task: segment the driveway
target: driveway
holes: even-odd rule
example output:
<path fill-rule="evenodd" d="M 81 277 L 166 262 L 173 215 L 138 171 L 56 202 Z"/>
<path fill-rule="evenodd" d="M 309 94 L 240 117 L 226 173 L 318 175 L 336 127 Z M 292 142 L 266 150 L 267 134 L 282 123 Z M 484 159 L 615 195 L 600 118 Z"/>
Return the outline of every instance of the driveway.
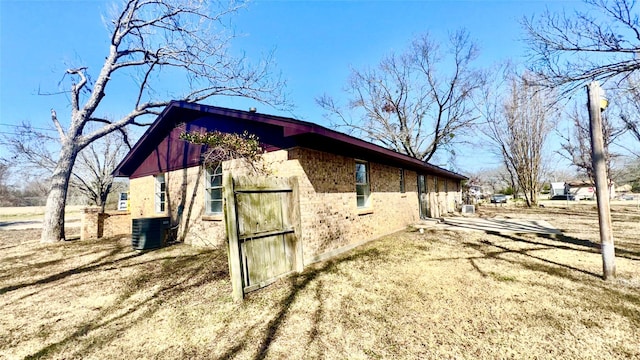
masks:
<path fill-rule="evenodd" d="M 552 235 L 561 234 L 561 231 L 555 228 L 546 221 L 542 220 L 508 219 L 492 218 L 460 217 L 441 218 L 438 222 L 432 221 L 423 221 L 415 226 L 418 228 L 430 228 L 459 231 L 475 231 L 491 233 L 510 234 L 519 234 L 526 233 L 547 234 Z"/>

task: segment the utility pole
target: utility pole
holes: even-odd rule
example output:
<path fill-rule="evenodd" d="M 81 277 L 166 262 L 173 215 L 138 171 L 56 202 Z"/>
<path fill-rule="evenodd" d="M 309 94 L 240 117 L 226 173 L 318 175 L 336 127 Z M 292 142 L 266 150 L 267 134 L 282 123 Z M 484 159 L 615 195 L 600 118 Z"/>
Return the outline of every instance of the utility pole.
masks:
<path fill-rule="evenodd" d="M 606 170 L 603 134 L 601 112 L 607 107 L 607 101 L 603 96 L 603 91 L 596 80 L 587 85 L 588 103 L 588 107 L 590 122 L 590 131 L 592 152 L 591 155 L 595 178 L 598 213 L 601 245 L 601 251 L 603 262 L 603 279 L 607 280 L 615 277 L 616 270 L 615 265 L 615 252 L 610 210 L 608 183 L 608 175 Z"/>

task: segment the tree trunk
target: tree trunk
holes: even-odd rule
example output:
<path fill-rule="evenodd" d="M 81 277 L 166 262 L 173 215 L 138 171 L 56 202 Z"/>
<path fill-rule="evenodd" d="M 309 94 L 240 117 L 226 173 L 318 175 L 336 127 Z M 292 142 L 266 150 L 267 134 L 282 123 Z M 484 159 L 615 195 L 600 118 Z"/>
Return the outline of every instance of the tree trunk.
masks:
<path fill-rule="evenodd" d="M 52 243 L 65 240 L 64 231 L 64 221 L 66 200 L 69 182 L 72 171 L 78 152 L 77 146 L 71 140 L 67 140 L 62 146 L 58 162 L 51 177 L 51 183 L 46 203 L 44 220 L 42 229 L 41 238 L 41 243 Z"/>
<path fill-rule="evenodd" d="M 108 189 L 101 189 L 100 192 L 99 200 L 99 204 L 97 204 L 101 209 L 101 213 L 104 213 L 106 208 L 107 199 L 109 194 L 111 190 L 111 187 L 106 188 Z"/>

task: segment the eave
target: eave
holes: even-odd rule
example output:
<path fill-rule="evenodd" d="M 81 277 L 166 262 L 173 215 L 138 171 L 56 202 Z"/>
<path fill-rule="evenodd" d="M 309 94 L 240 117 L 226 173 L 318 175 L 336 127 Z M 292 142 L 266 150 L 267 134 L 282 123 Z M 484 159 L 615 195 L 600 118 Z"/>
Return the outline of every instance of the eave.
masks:
<path fill-rule="evenodd" d="M 316 124 L 284 117 L 218 107 L 181 101 L 172 101 L 163 111 L 142 136 L 127 155 L 114 170 L 114 176 L 129 177 L 134 172 L 141 162 L 178 124 L 191 122 L 197 120 L 228 121 L 240 121 L 244 124 L 259 126 L 266 126 L 281 129 L 282 138 L 284 143 L 366 160 L 378 162 L 414 170 L 424 173 L 444 176 L 460 180 L 469 179 L 462 175 L 425 162 L 349 135 L 332 130 Z"/>

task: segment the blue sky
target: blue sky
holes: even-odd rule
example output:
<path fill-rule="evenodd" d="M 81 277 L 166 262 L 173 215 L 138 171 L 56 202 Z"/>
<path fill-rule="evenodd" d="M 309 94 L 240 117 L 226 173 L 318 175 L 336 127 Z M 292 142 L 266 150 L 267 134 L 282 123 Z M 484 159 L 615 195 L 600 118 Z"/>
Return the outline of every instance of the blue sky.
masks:
<path fill-rule="evenodd" d="M 403 50 L 414 36 L 427 32 L 437 39 L 445 40 L 448 32 L 465 27 L 481 49 L 478 66 L 488 66 L 508 58 L 521 62 L 526 51 L 519 22 L 523 17 L 542 12 L 546 6 L 552 10 L 569 9 L 583 5 L 577 0 L 554 1 L 266 1 L 256 0 L 234 17 L 233 24 L 238 32 L 245 34 L 234 43 L 234 50 L 245 51 L 250 58 L 259 58 L 260 54 L 275 49 L 278 67 L 287 81 L 289 98 L 296 108 L 289 114 L 250 101 L 216 98 L 207 102 L 215 105 L 245 109 L 255 105 L 260 112 L 289 116 L 326 125 L 321 109 L 315 104 L 315 98 L 326 93 L 339 99 L 351 67 L 360 68 L 375 64 L 391 50 Z M 50 109 L 55 108 L 61 121 L 68 115 L 68 104 L 65 96 L 41 96 L 38 92 L 56 92 L 65 69 L 71 66 L 88 65 L 96 74 L 107 51 L 108 36 L 101 19 L 110 1 L 22 1 L 0 0 L 0 132 L 11 132 L 14 125 L 26 120 L 40 127 L 47 127 L 50 121 Z M 472 149 L 463 152 L 457 163 L 459 169 L 466 172 L 495 166 L 498 162 Z M 115 117 L 131 110 L 126 105 L 126 82 L 107 90 L 109 113 Z"/>

